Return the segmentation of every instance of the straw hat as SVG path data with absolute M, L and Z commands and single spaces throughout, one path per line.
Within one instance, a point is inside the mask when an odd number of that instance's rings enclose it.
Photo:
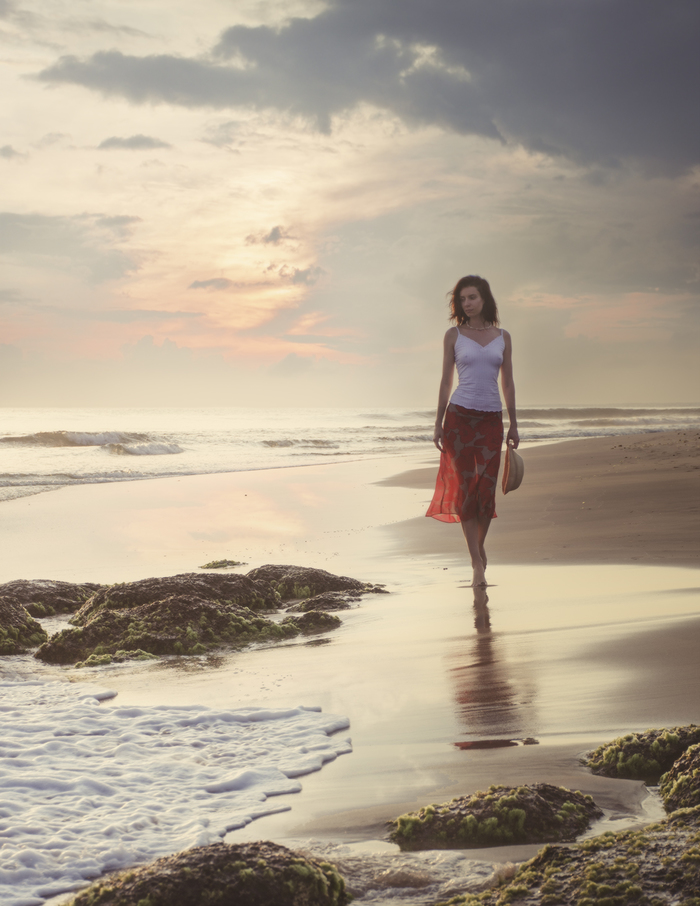
M 524 474 L 524 464 L 522 458 L 510 444 L 507 447 L 504 470 L 502 480 L 502 490 L 504 495 L 518 488 L 522 482 Z

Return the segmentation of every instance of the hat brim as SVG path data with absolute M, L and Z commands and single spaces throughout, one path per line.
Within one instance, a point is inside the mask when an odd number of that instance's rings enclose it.
M 516 489 L 521 485 L 524 475 L 524 463 L 522 458 L 513 447 L 508 446 L 506 454 L 502 484 L 502 490 L 504 495 Z

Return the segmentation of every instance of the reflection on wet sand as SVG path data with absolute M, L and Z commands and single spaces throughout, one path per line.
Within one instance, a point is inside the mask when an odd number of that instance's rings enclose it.
M 492 748 L 523 744 L 536 744 L 536 740 L 526 734 L 534 730 L 535 687 L 525 661 L 519 666 L 506 660 L 499 634 L 492 631 L 488 592 L 485 587 L 472 587 L 475 634 L 455 640 L 456 646 L 447 656 L 449 662 L 448 673 L 454 685 L 459 717 L 469 738 L 455 743 L 459 749 Z

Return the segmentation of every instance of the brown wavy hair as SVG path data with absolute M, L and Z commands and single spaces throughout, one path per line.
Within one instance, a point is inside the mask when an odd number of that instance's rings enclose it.
M 458 280 L 453 290 L 449 291 L 450 320 L 455 321 L 459 326 L 468 325 L 469 320 L 463 310 L 460 299 L 460 294 L 465 287 L 473 287 L 478 290 L 484 303 L 482 314 L 484 321 L 498 327 L 500 322 L 497 305 L 489 284 L 487 280 L 477 275 L 467 275 Z

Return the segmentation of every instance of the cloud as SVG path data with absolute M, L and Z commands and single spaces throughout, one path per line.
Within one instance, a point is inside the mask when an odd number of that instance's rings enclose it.
M 235 286 L 235 282 L 225 278 L 211 278 L 204 280 L 196 280 L 188 286 L 188 289 L 207 289 L 215 291 L 223 291 L 231 287 Z
M 118 149 L 139 150 L 143 150 L 165 148 L 171 148 L 170 144 L 157 138 L 141 134 L 137 134 L 126 138 L 112 136 L 102 141 L 98 146 L 98 150 Z
M 268 233 L 249 234 L 245 240 L 247 244 L 268 244 L 279 245 L 283 240 L 296 238 L 290 235 L 284 227 L 277 225 L 272 228 Z
M 130 37 L 152 37 L 148 33 L 136 28 L 130 26 L 120 25 L 115 25 L 101 19 L 83 20 L 74 19 L 70 21 L 71 26 L 79 30 L 99 33 L 102 32 L 119 36 L 124 35 Z
M 278 272 L 281 277 L 289 279 L 292 284 L 313 285 L 327 272 L 321 266 L 310 266 L 304 269 L 300 269 L 295 267 L 291 268 L 287 265 L 283 265 Z
M 41 259 L 44 264 L 64 269 L 78 268 L 86 270 L 91 280 L 97 282 L 121 278 L 139 269 L 139 261 L 136 255 L 111 247 L 100 229 L 109 218 L 87 215 L 73 216 L 51 216 L 39 214 L 19 214 L 11 212 L 0 212 L 0 255 L 12 256 L 32 260 Z
M 110 231 L 120 238 L 125 238 L 131 235 L 133 226 L 138 223 L 143 222 L 141 217 L 130 215 L 117 215 L 113 216 L 98 216 L 95 221 L 96 225 L 103 227 Z
M 0 157 L 8 160 L 18 158 L 23 158 L 27 156 L 26 154 L 23 154 L 17 151 L 10 145 L 5 145 L 0 148 Z
M 9 288 L 2 288 L 0 291 L 0 304 L 25 305 L 30 301 L 21 291 Z
M 700 78 L 695 36 L 700 26 L 700 5 L 688 2 L 661 4 L 656 0 L 527 0 L 465 0 L 402 0 L 336 0 L 315 18 L 293 18 L 281 27 L 237 25 L 225 31 L 208 57 L 191 58 L 169 55 L 131 56 L 115 51 L 101 51 L 85 59 L 66 55 L 37 75 L 42 82 L 75 84 L 137 103 L 165 103 L 193 107 L 274 109 L 306 118 L 322 131 L 330 132 L 334 118 L 365 102 L 385 110 L 413 125 L 432 125 L 459 133 L 476 134 L 591 163 L 610 165 L 629 157 L 673 172 L 698 163 L 699 120 L 689 110 L 693 88 Z

